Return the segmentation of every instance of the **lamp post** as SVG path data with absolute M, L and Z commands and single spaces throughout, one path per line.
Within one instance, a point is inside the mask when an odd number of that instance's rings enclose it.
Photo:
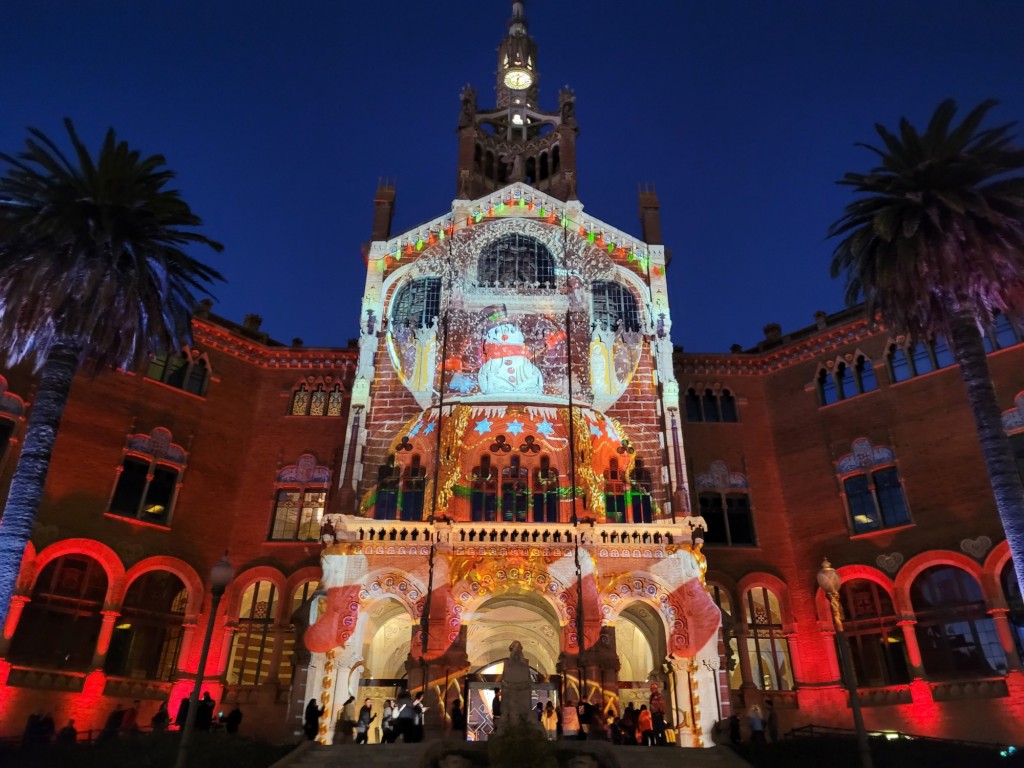
M 234 578 L 234 572 L 226 553 L 212 568 L 210 574 L 211 598 L 211 606 L 193 689 L 190 696 L 186 720 L 184 724 L 176 762 L 176 768 L 186 768 L 188 751 L 191 745 L 200 694 L 208 656 L 218 606 L 226 588 Z
M 857 739 L 861 768 L 872 768 L 872 759 L 862 716 L 855 678 L 851 662 L 851 652 L 843 624 L 843 613 L 839 593 L 842 578 L 826 558 L 822 561 L 822 566 L 817 575 L 817 583 L 829 598 L 833 624 L 836 634 L 843 682 L 848 691 Z

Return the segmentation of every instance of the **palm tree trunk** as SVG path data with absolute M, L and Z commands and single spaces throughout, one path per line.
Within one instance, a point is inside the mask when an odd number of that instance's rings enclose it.
M 960 310 L 952 316 L 950 327 L 950 341 L 966 387 L 968 399 L 974 418 L 981 448 L 997 508 L 1009 546 L 1019 584 L 1024 585 L 1024 488 L 1014 460 L 1009 440 L 1003 428 L 1000 408 L 991 379 L 981 333 L 974 315 Z
M 3 515 L 0 519 L 0 629 L 5 623 L 26 546 L 29 541 L 44 491 L 51 455 L 74 376 L 78 367 L 81 349 L 79 345 L 59 342 L 52 347 L 42 368 L 42 373 L 27 425 L 22 449 L 12 481 Z

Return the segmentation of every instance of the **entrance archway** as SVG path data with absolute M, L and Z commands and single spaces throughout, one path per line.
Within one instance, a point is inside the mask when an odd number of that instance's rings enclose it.
M 471 669 L 484 668 L 509 656 L 509 646 L 514 641 L 519 641 L 531 666 L 544 676 L 554 674 L 560 653 L 561 628 L 557 614 L 547 601 L 528 592 L 495 596 L 485 601 L 468 621 L 467 652 Z
M 492 597 L 482 604 L 467 623 L 467 652 L 472 670 L 465 689 L 467 722 L 467 739 L 472 740 L 486 740 L 494 731 L 493 711 L 495 690 L 500 688 L 504 664 L 513 640 L 521 643 L 532 672 L 533 686 L 531 706 L 551 701 L 558 707 L 560 682 L 555 674 L 560 653 L 561 632 L 558 615 L 552 606 L 540 596 L 528 593 L 515 593 Z
M 666 632 L 663 621 L 657 611 L 645 602 L 638 601 L 629 605 L 619 613 L 615 623 L 616 650 L 620 664 L 618 676 L 620 701 L 623 708 L 631 702 L 637 707 L 648 702 L 649 692 L 648 685 L 653 676 L 660 678 L 660 667 L 667 654 Z

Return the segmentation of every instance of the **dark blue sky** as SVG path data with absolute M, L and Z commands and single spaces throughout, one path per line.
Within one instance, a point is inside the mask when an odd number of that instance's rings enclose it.
M 493 103 L 495 53 L 512 6 L 503 0 L 255 2 L 206 0 L 8 0 L 0 3 L 0 149 L 18 151 L 30 125 L 60 137 L 62 116 L 70 115 L 93 147 L 109 125 L 144 152 L 162 152 L 178 175 L 179 188 L 206 224 L 205 232 L 226 244 L 224 255 L 202 254 L 227 276 L 214 311 L 236 321 L 252 311 L 265 317 L 264 329 L 283 341 L 302 336 L 307 345 L 342 345 L 355 334 L 364 270 L 359 248 L 370 232 L 373 194 L 379 175 L 398 179 L 397 231 L 445 212 L 455 193 L 455 130 L 462 84 L 475 84 L 483 109 Z M 922 124 L 940 100 L 952 95 L 965 110 L 988 96 L 1002 101 L 994 114 L 999 123 L 1024 119 L 1024 2 L 928 0 L 629 0 L 528 0 L 529 29 L 539 45 L 542 108 L 554 109 L 558 87 L 570 83 L 577 93 L 579 194 L 587 212 L 638 237 L 637 181 L 656 182 L 661 202 L 665 242 L 675 256 L 669 272 L 675 341 L 690 351 L 727 351 L 731 343 L 755 344 L 765 323 L 780 322 L 786 332 L 811 324 L 815 309 L 840 310 L 843 286 L 827 277 L 831 248 L 824 233 L 851 197 L 833 182 L 848 170 L 867 170 L 874 158 L 853 142 L 874 140 L 873 122 L 893 125 L 902 114 Z

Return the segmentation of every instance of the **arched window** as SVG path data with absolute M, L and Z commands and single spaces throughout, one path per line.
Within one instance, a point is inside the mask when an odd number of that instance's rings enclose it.
M 378 468 L 378 478 L 375 505 L 375 518 L 383 520 L 397 520 L 399 487 L 401 480 L 401 467 L 396 464 L 396 458 L 394 454 L 389 454 L 386 458 L 385 463 Z
M 909 524 L 910 518 L 898 470 L 890 466 L 848 476 L 842 481 L 854 533 L 862 533 Z
M 502 469 L 502 521 L 507 522 L 527 522 L 529 499 L 529 473 L 527 469 L 521 466 L 520 456 L 512 455 L 507 466 Z
M 829 405 L 837 402 L 839 398 L 835 380 L 833 376 L 824 366 L 819 372 L 818 379 L 818 388 L 819 398 L 822 405 Z
M 766 587 L 755 587 L 746 593 L 744 601 L 745 616 L 748 634 L 746 651 L 750 660 L 750 666 L 756 687 L 763 690 L 791 690 L 793 686 L 793 675 L 787 641 L 783 633 L 783 625 L 779 601 L 774 592 Z
M 283 687 L 293 684 L 292 677 L 294 670 L 308 661 L 309 653 L 305 648 L 301 648 L 296 645 L 296 633 L 293 631 L 282 634 L 282 651 L 278 674 L 279 684 Z M 306 605 L 307 615 L 304 619 L 304 625 L 308 618 L 308 602 L 319 587 L 319 581 L 315 580 L 303 582 L 293 593 L 290 605 L 289 617 L 294 621 L 294 615 Z
M 489 456 L 485 454 L 481 456 L 479 465 L 473 469 L 470 501 L 472 522 L 495 522 L 497 513 L 497 474 L 491 465 Z
M 510 233 L 491 243 L 481 254 L 478 263 L 478 284 L 482 287 L 528 288 L 555 289 L 555 277 L 554 260 L 546 247 L 535 239 L 518 233 Z
M 1008 560 L 1001 572 L 1000 581 L 1008 608 L 1007 618 L 1014 638 L 1016 650 L 1019 658 L 1024 662 L 1024 599 L 1017 579 L 1012 560 Z
M 391 319 L 392 329 L 396 331 L 401 327 L 420 328 L 431 326 L 440 313 L 441 279 L 436 277 L 426 277 L 411 280 L 403 284 L 397 291 L 391 304 Z
M 402 494 L 400 503 L 401 507 L 401 519 L 408 521 L 419 521 L 423 519 L 424 509 L 424 498 L 426 471 L 421 464 L 420 455 L 414 454 L 404 474 Z
M 594 323 L 598 328 L 635 332 L 640 331 L 640 312 L 637 308 L 636 298 L 631 290 L 622 284 L 604 280 L 595 280 L 590 292 Z
M 158 525 L 168 525 L 176 500 L 181 475 L 185 469 L 186 457 L 184 449 L 171 442 L 172 436 L 169 430 L 158 427 L 148 435 L 139 434 L 129 437 L 125 456 L 119 469 L 117 479 L 108 510 L 111 515 L 134 519 Z
M 637 524 L 650 524 L 653 520 L 653 514 L 651 494 L 653 482 L 650 471 L 645 467 L 643 459 L 638 456 L 634 462 L 634 466 L 629 474 L 630 496 L 632 515 L 632 523 Z
M 290 411 L 290 415 L 297 416 L 341 416 L 344 393 L 340 384 L 332 384 L 328 381 L 318 381 L 314 384 L 301 383 L 293 390 Z
M 144 574 L 132 582 L 125 595 L 120 617 L 114 630 L 103 670 L 109 675 L 168 681 L 175 672 L 183 634 L 182 623 L 188 598 L 184 583 L 174 574 L 164 571 L 153 571 Z
M 917 621 L 916 630 L 923 666 L 930 679 L 944 679 L 994 676 L 1005 673 L 1006 661 L 994 622 L 988 614 L 979 584 L 969 573 L 947 564 L 929 567 L 917 577 L 911 586 L 910 595 Z
M 604 474 L 604 492 L 607 521 L 618 523 L 625 522 L 626 496 L 626 482 L 625 473 L 620 470 L 617 458 L 611 458 Z
M 694 388 L 687 389 L 685 400 L 685 409 L 687 421 L 692 422 L 701 422 L 704 420 L 700 397 Z
M 849 640 L 854 668 L 858 685 L 864 687 L 879 687 L 909 682 L 910 678 L 904 647 L 903 631 L 897 625 L 899 618 L 896 614 L 889 594 L 875 582 L 865 579 L 853 579 L 843 583 L 840 589 L 840 598 L 846 618 L 844 627 Z
M 330 480 L 330 471 L 327 467 L 318 465 L 315 457 L 311 454 L 304 454 L 296 464 L 283 468 L 277 476 L 274 508 L 269 539 L 276 541 L 315 541 L 319 539 L 321 522 L 325 511 Z
M 871 361 L 864 355 L 857 356 L 855 367 L 855 377 L 859 392 L 864 393 L 877 390 L 877 382 Z
M 226 675 L 229 684 L 248 686 L 260 685 L 268 680 L 273 652 L 274 635 L 272 631 L 277 611 L 277 594 L 274 584 L 265 580 L 249 585 L 243 595 L 237 629 L 234 633 Z
M 539 523 L 559 523 L 559 478 L 557 470 L 550 466 L 550 458 L 545 455 L 540 457 L 540 466 L 534 470 L 533 491 L 533 521 Z
M 199 396 L 205 395 L 210 375 L 208 360 L 205 355 L 197 350 L 185 350 L 170 355 L 166 354 L 154 355 L 150 360 L 145 377 Z
M 736 396 L 728 389 L 723 389 L 717 384 L 712 388 L 705 388 L 702 394 L 694 388 L 688 388 L 684 401 L 687 422 L 732 423 L 738 422 L 738 410 Z
M 95 651 L 102 620 L 101 616 L 107 588 L 107 577 L 99 563 L 85 555 L 74 554 L 60 557 L 46 565 L 37 578 L 31 597 L 18 623 L 9 653 L 10 661 L 24 665 L 67 670 L 88 669 Z
M 722 629 L 726 647 L 722 661 L 722 668 L 727 670 L 730 690 L 739 690 L 742 685 L 742 675 L 739 660 L 738 642 L 735 631 L 736 617 L 734 613 L 733 599 L 728 589 L 708 581 L 707 590 L 722 613 Z
M 708 527 L 705 536 L 705 545 L 752 545 L 756 544 L 748 482 L 744 474 L 733 471 L 722 461 L 713 461 L 708 472 L 697 474 L 698 502 L 701 516 L 705 518 Z

